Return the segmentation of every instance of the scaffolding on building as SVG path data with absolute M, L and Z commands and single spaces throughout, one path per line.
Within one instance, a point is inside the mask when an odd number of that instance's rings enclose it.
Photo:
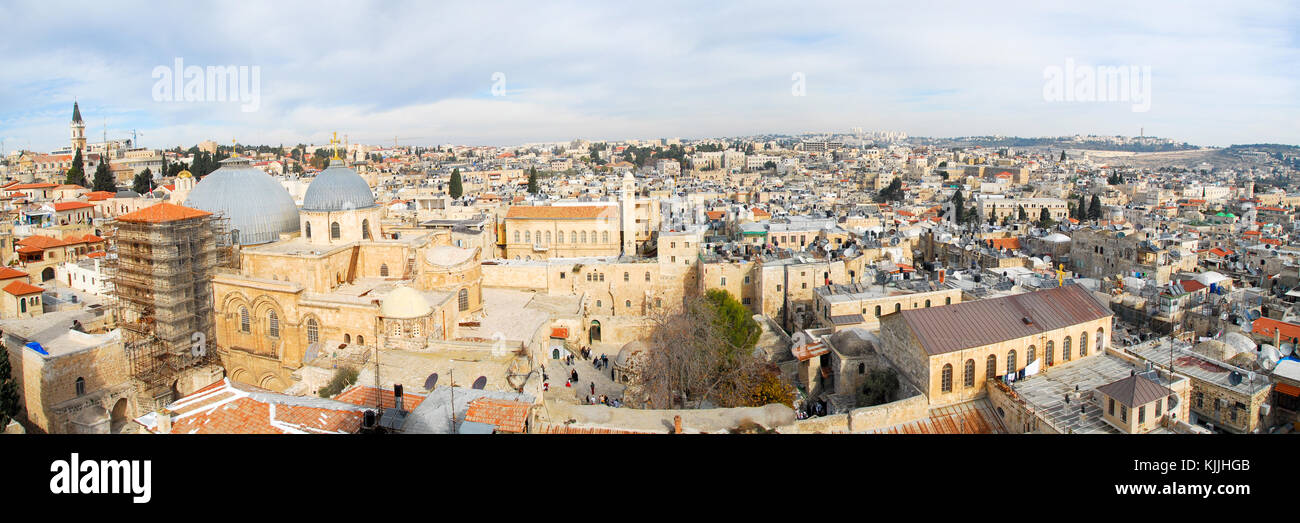
M 165 221 L 115 221 L 110 224 L 114 240 L 109 250 L 106 269 L 115 316 L 122 335 L 130 374 L 136 382 L 142 400 L 153 400 L 152 408 L 161 408 L 174 399 L 177 377 L 187 369 L 220 363 L 216 351 L 214 305 L 212 279 L 218 268 L 227 265 L 233 248 L 227 230 L 228 222 L 222 215 L 203 215 Z

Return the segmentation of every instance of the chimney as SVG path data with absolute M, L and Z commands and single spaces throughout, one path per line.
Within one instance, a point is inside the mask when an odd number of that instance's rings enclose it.
M 157 412 L 156 421 L 156 432 L 164 434 L 170 433 L 172 429 L 172 412 L 165 408 Z
M 403 386 L 400 384 L 394 384 L 394 398 L 395 408 L 400 411 L 404 411 L 403 404 Z
M 674 418 L 674 434 L 683 434 L 681 416 L 677 414 Z

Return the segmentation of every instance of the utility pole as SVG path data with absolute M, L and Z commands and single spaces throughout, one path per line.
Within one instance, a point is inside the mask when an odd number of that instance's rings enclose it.
M 451 429 L 451 433 L 456 433 L 456 423 L 455 410 L 454 391 L 455 387 L 454 370 L 449 370 L 450 380 L 450 388 L 451 398 L 449 411 L 450 413 Z

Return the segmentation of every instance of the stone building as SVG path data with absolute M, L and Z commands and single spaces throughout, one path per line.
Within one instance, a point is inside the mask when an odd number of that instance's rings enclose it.
M 1167 249 L 1159 245 L 1159 238 L 1146 231 L 1138 231 L 1130 229 L 1118 230 L 1111 228 L 1084 228 L 1072 232 L 1070 248 L 1070 269 L 1088 278 L 1104 278 L 1118 275 L 1133 276 L 1140 273 L 1142 278 L 1153 279 L 1160 285 L 1168 283 L 1178 272 L 1192 272 L 1196 270 L 1197 259 L 1194 253 L 1178 248 Z
M 901 377 L 924 392 L 932 405 L 948 405 L 984 396 L 985 382 L 1011 375 L 1031 375 L 1039 370 L 1080 361 L 1100 354 L 1109 343 L 1113 316 L 1107 306 L 1080 285 L 1072 284 L 1064 287 L 933 308 L 907 309 L 881 317 L 881 336 L 884 356 L 901 372 Z
M 1156 367 L 1172 371 L 1191 378 L 1192 386 L 1189 397 L 1190 409 L 1193 414 L 1192 423 L 1211 425 L 1216 429 L 1232 433 L 1253 433 L 1268 425 L 1269 416 L 1264 406 L 1272 390 L 1272 382 L 1264 375 L 1229 363 L 1237 354 L 1231 345 L 1216 342 L 1215 351 L 1210 352 L 1198 345 L 1194 350 L 1181 342 L 1159 339 L 1125 348 L 1125 351 L 1138 357 Z

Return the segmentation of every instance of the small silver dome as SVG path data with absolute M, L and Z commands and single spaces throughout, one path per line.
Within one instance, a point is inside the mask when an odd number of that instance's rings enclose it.
M 298 211 L 291 196 L 281 184 L 265 172 L 252 166 L 247 158 L 235 157 L 221 161 L 221 167 L 198 182 L 188 196 L 183 205 L 216 214 L 222 214 L 229 220 L 228 227 L 240 245 L 251 245 L 278 241 L 280 233 L 297 231 L 299 226 Z
M 353 170 L 346 167 L 342 161 L 336 159 L 331 161 L 328 167 L 314 178 L 308 187 L 303 199 L 302 211 L 311 212 L 332 212 L 370 208 L 376 206 L 373 193 L 363 178 Z

